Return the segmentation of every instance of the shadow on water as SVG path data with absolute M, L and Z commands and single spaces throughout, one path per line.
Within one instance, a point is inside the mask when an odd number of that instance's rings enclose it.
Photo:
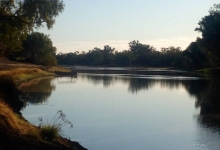
M 196 118 L 198 118 L 198 123 L 203 126 L 210 127 L 216 127 L 220 129 L 220 77 L 214 75 L 207 78 L 191 77 L 179 76 L 157 75 L 148 75 L 126 74 L 112 74 L 108 75 L 104 74 L 81 74 L 80 78 L 86 79 L 90 82 L 94 84 L 103 84 L 103 87 L 107 88 L 110 86 L 112 86 L 118 82 L 121 82 L 128 86 L 128 91 L 131 93 L 137 93 L 142 90 L 148 90 L 152 88 L 157 85 L 161 85 L 161 88 L 177 89 L 183 87 L 187 91 L 190 96 L 195 97 L 196 101 L 195 102 L 195 108 L 200 108 L 200 115 Z
M 24 103 L 23 109 L 30 104 L 41 104 L 47 101 L 48 99 L 51 95 L 52 91 L 54 91 L 56 87 L 54 86 L 56 85 L 52 84 L 53 77 L 49 77 L 45 78 L 41 78 L 32 80 L 24 83 L 19 86 L 19 89 L 23 91 L 23 94 L 20 95 L 20 98 Z
M 4 75 L 1 75 L 0 78 L 0 100 L 4 100 L 15 112 L 20 113 L 20 111 L 23 106 L 23 102 L 21 100 L 20 102 L 19 96 L 22 92 L 16 87 L 16 85 L 13 80 L 12 77 Z
M 206 85 L 202 87 L 200 87 L 200 92 L 197 94 L 195 94 L 196 98 L 196 107 L 200 107 L 200 115 L 198 118 L 198 122 L 204 127 L 209 127 L 214 129 L 218 128 L 218 132 L 220 133 L 220 77 L 216 76 L 211 76 L 208 83 L 204 84 Z
M 200 114 L 197 118 L 199 125 L 207 127 L 216 127 L 220 129 L 220 78 L 217 76 L 213 76 L 206 78 L 201 78 L 197 76 L 183 75 L 182 73 L 177 75 L 176 74 L 172 75 L 168 74 L 154 75 L 151 74 L 124 72 L 121 71 L 116 73 L 114 72 L 108 72 L 107 74 L 102 72 L 97 74 L 95 72 L 85 73 L 79 73 L 78 77 L 73 79 L 70 76 L 68 81 L 64 81 L 57 78 L 56 80 L 59 84 L 70 83 L 74 83 L 78 80 L 85 80 L 93 84 L 102 84 L 104 88 L 109 88 L 107 87 L 113 86 L 119 82 L 123 84 L 128 87 L 128 91 L 133 94 L 137 93 L 140 91 L 146 91 L 158 85 L 162 88 L 177 89 L 183 87 L 187 91 L 190 96 L 195 97 L 196 100 L 195 105 L 196 108 L 200 108 Z M 42 79 L 36 79 L 21 85 L 20 89 L 25 93 L 21 95 L 21 99 L 24 103 L 24 108 L 30 104 L 40 104 L 46 101 L 51 96 L 51 92 L 55 90 L 55 85 L 51 83 L 55 78 L 46 78 Z

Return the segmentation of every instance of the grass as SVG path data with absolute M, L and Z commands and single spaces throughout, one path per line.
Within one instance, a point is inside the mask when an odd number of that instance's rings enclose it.
M 5 92 L 1 93 L 3 88 L 1 90 L 1 86 L 3 86 L 3 83 L 7 83 L 5 84 L 10 87 L 10 85 L 3 80 L 4 82 L 0 83 L 0 138 L 5 137 L 2 139 L 7 139 L 3 142 L 6 142 L 6 146 L 11 144 L 10 140 L 15 139 L 15 140 L 19 139 L 23 142 L 30 142 L 30 146 L 31 145 L 35 146 L 34 142 L 36 142 L 40 145 L 37 146 L 44 147 L 42 143 L 48 142 L 43 139 L 50 134 L 44 130 L 46 126 L 38 127 L 26 121 L 21 115 L 14 112 L 9 104 L 6 104 L 6 101 L 4 96 Z M 40 66 L 29 64 L 22 64 L 7 62 L 1 63 L 1 59 L 0 62 L 0 77 L 7 77 L 7 79 L 12 79 L 12 81 L 16 83 L 15 85 L 22 83 L 35 78 L 49 76 L 55 76 L 54 72 L 57 71 L 69 72 L 69 69 L 62 68 L 58 67 L 50 67 Z M 51 137 L 49 135 L 49 138 L 53 139 L 53 137 L 56 137 L 55 142 L 54 140 L 52 141 L 62 145 L 63 146 L 70 147 L 68 139 L 59 136 L 61 131 L 61 125 L 58 131 L 57 129 L 58 132 Z M 11 90 L 8 90 L 10 95 L 12 94 Z M 21 142 L 21 145 L 17 144 L 16 146 L 23 146 Z M 65 122 L 60 124 L 65 125 Z M 51 128 L 51 126 L 49 126 L 49 131 Z M 65 120 L 66 120 L 64 116 L 63 118 Z M 13 101 L 13 98 L 10 100 Z M 4 148 L 4 143 L 3 146 Z M 53 145 L 56 146 L 58 145 Z
M 15 68 L 15 69 L 3 71 L 0 71 L 0 75 L 7 75 L 12 77 L 16 83 L 19 83 L 27 81 L 34 78 L 45 76 L 54 75 L 54 73 L 49 72 L 42 70 L 38 68 Z
M 42 137 L 47 140 L 50 141 L 57 139 L 59 136 L 60 135 L 58 129 L 50 125 L 43 125 L 41 128 L 40 133 L 41 137 Z
M 33 137 L 38 137 L 43 136 L 43 138 L 45 138 L 52 139 L 56 137 L 60 134 L 62 125 L 66 125 L 67 121 L 64 114 L 60 111 L 56 114 L 58 115 L 59 114 L 58 118 L 59 122 L 51 122 L 51 124 L 43 124 L 43 122 L 41 122 L 41 129 L 38 128 L 29 123 L 20 115 L 14 112 L 13 111 L 9 105 L 5 103 L 5 97 L 1 94 L 8 94 L 3 91 L 2 91 L 0 87 L 0 128 L 5 129 L 7 129 L 4 131 L 9 131 L 14 133 L 18 133 L 23 135 L 27 135 Z M 7 83 L 9 79 L 11 82 L 8 83 L 14 83 L 19 84 L 34 78 L 49 76 L 55 75 L 54 74 L 53 72 L 58 71 L 68 72 L 69 70 L 64 68 L 56 67 L 49 67 L 41 66 L 35 67 L 31 65 L 29 67 L 28 64 L 25 68 L 23 67 L 18 67 L 14 66 L 10 68 L 5 67 L 4 70 L 0 70 L 0 75 L 2 83 L 0 84 L 2 85 L 11 86 Z M 10 92 L 12 91 L 10 90 L 6 90 Z M 59 119 L 63 120 L 61 122 Z M 5 93 L 1 93 L 1 91 L 3 92 Z M 70 123 L 69 121 L 68 124 Z
M 201 75 L 206 76 L 207 76 L 212 73 L 213 69 L 211 68 L 205 68 L 195 71 Z
M 22 116 L 18 114 L 13 112 L 13 111 L 9 106 L 9 105 L 4 102 L 5 101 L 0 100 L 0 122 L 1 126 L 0 127 L 6 132 L 11 132 L 11 134 L 16 133 L 23 135 L 27 135 L 30 131 L 35 132 L 39 132 L 37 131 L 38 129 L 34 126 L 33 126 L 23 119 L 23 117 L 20 117 Z
M 41 128 L 33 125 L 28 122 L 20 115 L 19 115 L 12 110 L 9 105 L 7 105 L 4 101 L 0 100 L 0 135 L 4 136 L 5 135 L 12 137 L 26 139 L 29 141 L 32 139 L 33 139 L 33 141 L 45 142 L 45 140 L 48 142 L 54 142 L 62 145 L 68 147 L 70 146 L 67 139 L 61 137 L 60 134 L 61 128 L 56 128 L 59 126 L 44 125 L 43 124 Z M 61 124 L 65 125 L 63 123 L 59 123 L 56 125 L 61 125 Z
M 47 67 L 47 69 L 44 69 L 50 72 L 56 72 L 54 71 L 65 72 L 71 72 L 71 70 L 66 68 L 58 67 Z
M 43 139 L 49 141 L 56 141 L 61 142 L 62 127 L 66 125 L 70 125 L 71 129 L 73 125 L 71 122 L 66 119 L 66 115 L 61 111 L 58 111 L 51 121 L 50 123 L 44 123 L 42 118 L 40 119 L 39 117 L 40 123 L 39 127 L 34 126 L 28 122 L 22 117 L 16 113 L 13 112 L 13 111 L 4 101 L 0 100 L 0 132 L 5 131 L 3 132 L 8 132 L 5 134 L 12 135 L 23 135 L 29 137 L 40 139 Z
M 40 123 L 39 126 L 41 127 L 40 134 L 43 138 L 50 141 L 55 140 L 62 134 L 62 127 L 67 126 L 65 125 L 70 125 L 70 129 L 71 127 L 72 129 L 73 125 L 68 119 L 67 121 L 66 115 L 61 111 L 63 110 L 59 110 L 55 115 L 51 121 L 46 123 L 44 122 L 43 121 L 42 117 L 40 117 L 38 118 Z

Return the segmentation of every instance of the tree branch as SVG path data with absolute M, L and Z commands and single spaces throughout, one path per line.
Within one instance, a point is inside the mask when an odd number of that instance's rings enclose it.
M 2 14 L 5 8 L 10 4 L 12 0 L 9 0 L 6 4 L 2 9 L 1 13 L 0 14 Z
M 30 21 L 26 21 L 22 19 L 18 16 L 7 16 L 1 17 L 0 15 L 0 20 L 2 20 L 10 22 L 15 22 L 16 20 L 27 24 L 33 27 L 34 27 L 34 24 L 41 24 L 47 21 L 32 21 L 34 22 Z

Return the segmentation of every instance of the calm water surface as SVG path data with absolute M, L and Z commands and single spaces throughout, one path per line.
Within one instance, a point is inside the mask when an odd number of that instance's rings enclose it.
M 34 124 L 39 125 L 38 117 L 42 117 L 45 121 L 52 119 L 58 110 L 63 110 L 67 117 L 73 124 L 73 129 L 69 129 L 69 126 L 65 126 L 63 135 L 77 141 L 90 150 L 219 150 L 220 146 L 220 135 L 219 120 L 217 116 L 219 108 L 219 89 L 217 85 L 220 82 L 218 78 L 210 79 L 193 76 L 167 75 L 156 75 L 121 73 L 116 74 L 112 73 L 79 73 L 77 77 L 73 78 L 69 77 L 47 78 L 33 80 L 21 85 L 21 89 L 25 92 L 20 98 L 25 102 L 25 106 L 22 111 L 25 118 Z

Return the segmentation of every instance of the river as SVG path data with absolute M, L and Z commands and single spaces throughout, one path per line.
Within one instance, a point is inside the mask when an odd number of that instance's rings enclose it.
M 220 77 L 201 77 L 195 74 L 190 74 L 186 72 L 178 71 L 153 70 L 151 73 L 149 70 L 132 70 L 115 69 L 111 71 L 102 70 L 91 70 L 90 71 L 82 70 L 74 77 L 48 77 L 40 79 L 35 79 L 21 85 L 20 88 L 25 93 L 20 97 L 25 104 L 21 112 L 26 119 L 35 125 L 39 124 L 38 118 L 41 117 L 47 122 L 51 120 L 58 110 L 62 110 L 73 124 L 73 128 L 71 130 L 68 125 L 63 128 L 63 135 L 68 138 L 77 141 L 89 150 L 219 150 L 220 144 L 220 121 L 218 115 L 220 111 Z

